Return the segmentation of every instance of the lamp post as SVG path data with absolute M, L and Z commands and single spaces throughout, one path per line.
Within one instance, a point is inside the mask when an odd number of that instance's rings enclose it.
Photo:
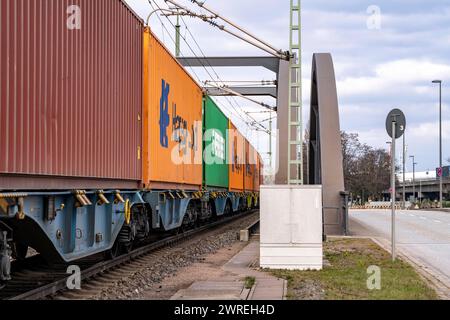
M 413 163 L 412 162 L 413 166 L 413 201 L 415 202 L 416 197 L 415 194 L 415 167 L 417 163 L 413 160 L 415 160 L 415 156 L 413 155 L 409 157 L 412 159 Z
M 419 193 L 418 195 L 420 205 L 422 202 L 422 179 L 420 179 L 419 182 Z
M 442 208 L 443 201 L 443 197 L 442 176 L 442 80 L 435 80 L 431 82 L 434 84 L 439 84 L 439 162 L 440 174 L 441 172 L 439 179 L 439 190 L 440 208 Z

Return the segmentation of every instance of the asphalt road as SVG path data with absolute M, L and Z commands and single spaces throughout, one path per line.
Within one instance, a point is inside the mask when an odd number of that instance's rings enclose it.
M 397 248 L 409 256 L 414 258 L 419 261 L 428 268 L 439 274 L 447 284 L 450 284 L 450 213 L 431 211 L 402 211 L 396 211 Z M 391 212 L 388 210 L 351 210 L 349 214 L 350 216 L 350 233 L 353 235 L 379 237 L 390 241 L 391 237 Z

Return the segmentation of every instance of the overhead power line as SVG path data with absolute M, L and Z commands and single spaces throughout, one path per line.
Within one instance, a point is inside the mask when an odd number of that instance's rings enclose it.
M 289 53 L 285 52 L 282 50 L 276 48 L 270 44 L 262 40 L 245 29 L 234 23 L 228 19 L 222 16 L 210 8 L 206 6 L 205 1 L 191 0 L 190 0 L 191 2 L 196 4 L 200 7 L 204 9 L 212 14 L 218 18 L 219 18 L 224 21 L 253 39 L 281 55 L 282 56 L 286 55 L 286 58 L 289 59 Z
M 230 105 L 240 119 L 247 127 L 252 127 L 251 123 L 255 121 L 254 118 L 244 113 L 242 115 L 239 108 L 237 108 L 227 99 Z M 181 36 L 181 37 L 188 47 L 194 56 L 201 62 L 201 61 L 185 37 Z M 154 2 L 158 10 L 156 10 L 152 3 L 153 0 L 148 0 L 149 3 L 154 11 L 164 11 L 155 0 Z M 171 41 L 176 44 L 176 42 L 170 34 L 160 17 L 158 15 L 158 18 L 163 26 L 163 27 L 169 34 Z M 187 29 L 196 44 L 199 48 L 203 55 L 205 55 L 195 39 L 187 26 L 185 22 L 184 22 Z M 202 64 L 203 67 L 210 78 L 216 83 L 217 82 L 205 66 Z M 195 72 L 193 68 L 188 63 L 188 66 L 194 73 L 199 82 L 202 83 L 199 76 Z M 212 66 L 210 67 L 216 75 L 220 82 L 220 78 L 219 76 Z M 175 29 L 175 26 L 170 19 L 166 15 L 166 18 Z M 245 115 L 249 120 L 244 119 Z M 231 111 L 230 114 L 234 114 Z
M 236 105 L 235 107 L 227 96 L 226 100 L 231 107 L 235 112 L 231 111 L 230 114 L 235 113 L 246 126 L 245 135 L 247 135 L 249 127 L 253 127 L 255 131 L 261 131 L 269 133 L 269 130 L 248 113 L 242 110 L 238 102 L 232 97 L 231 97 Z M 217 81 L 212 75 L 204 64 L 200 63 L 208 75 L 218 87 L 221 82 L 224 87 L 224 83 L 216 71 L 207 60 L 207 59 L 201 47 L 190 30 L 182 16 L 189 16 L 189 12 L 180 16 L 185 26 L 188 33 L 189 33 L 204 59 L 201 60 L 206 60 L 209 67 L 217 77 Z M 172 8 L 162 9 L 155 0 L 156 10 L 151 3 L 152 0 L 148 0 L 153 10 L 152 14 L 159 11 L 163 12 L 163 14 L 172 26 L 174 28 L 176 27 L 168 17 L 168 16 L 175 15 L 179 12 Z M 201 61 L 187 40 L 185 35 L 184 37 L 180 35 L 180 36 L 186 44 L 194 56 L 201 63 Z M 176 40 L 172 37 L 159 16 L 158 14 L 158 18 L 166 31 L 169 35 L 171 40 L 176 44 Z M 237 96 L 254 102 L 259 104 L 261 103 L 257 101 L 238 94 Z M 200 77 L 195 72 L 188 62 L 188 66 L 193 71 L 200 84 L 201 82 Z M 269 85 L 269 81 L 265 84 Z M 266 105 L 267 107 L 271 108 L 270 106 Z M 248 120 L 244 119 L 245 116 Z
M 267 104 L 248 97 L 241 94 L 235 91 L 224 85 L 220 86 L 219 86 L 212 84 L 210 85 L 212 85 L 218 89 L 242 98 L 252 102 L 261 106 L 272 111 L 276 111 L 278 109 L 275 107 L 271 106 Z M 210 83 L 209 81 L 205 81 L 205 84 L 209 84 Z
M 203 14 L 198 14 L 194 12 L 188 8 L 180 4 L 173 0 L 163 0 L 167 3 L 168 2 L 183 10 L 184 10 L 186 16 L 199 18 L 208 23 L 212 26 L 217 28 L 264 51 L 278 58 L 285 60 L 290 60 L 290 52 L 284 52 L 275 48 L 269 44 L 256 37 L 246 30 L 208 8 L 202 3 L 198 1 L 192 0 L 190 1 L 196 4 L 208 11 L 214 15 L 214 17 L 210 17 Z M 224 25 L 220 25 L 213 19 L 220 19 L 224 21 L 230 25 L 246 35 L 246 36 L 241 35 L 235 32 L 230 30 Z
M 164 30 L 168 33 L 169 37 L 175 45 L 176 42 L 175 40 L 171 35 L 171 34 L 164 24 L 161 18 L 157 14 L 158 19 L 160 22 Z M 198 81 L 200 83 L 202 82 L 200 78 L 193 67 L 188 64 L 188 66 L 191 70 Z M 158 11 L 162 11 L 162 10 L 155 2 L 155 5 L 159 8 L 156 10 L 152 3 L 153 0 L 148 0 L 148 2 L 152 8 L 154 13 L 155 12 Z M 150 13 L 149 18 L 151 15 Z
M 224 83 L 224 81 L 222 80 L 217 72 L 210 63 L 206 57 L 205 52 L 204 54 L 203 50 L 195 38 L 183 17 L 182 15 L 181 19 L 187 31 L 193 40 L 195 44 L 199 50 L 204 59 L 207 63 L 208 67 L 212 70 L 215 75 L 217 79 L 220 83 Z M 226 100 L 230 105 L 238 114 L 240 113 L 239 108 L 237 109 L 227 97 Z M 250 126 L 249 122 L 241 118 L 247 126 Z M 233 99 L 233 100 L 238 107 L 239 107 L 239 105 L 235 99 Z M 249 121 L 255 120 L 251 117 L 248 117 L 248 114 L 247 117 L 251 120 Z M 213 77 L 210 75 L 211 79 L 216 83 L 218 81 L 214 81 Z M 204 65 L 205 69 L 207 68 Z M 183 40 L 186 41 L 186 39 Z

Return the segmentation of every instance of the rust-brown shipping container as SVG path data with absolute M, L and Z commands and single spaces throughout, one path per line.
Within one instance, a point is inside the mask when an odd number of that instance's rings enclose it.
M 237 129 L 233 123 L 229 121 L 228 139 L 229 143 L 229 167 L 230 165 L 229 174 L 229 187 L 230 191 L 235 192 L 240 192 L 244 191 L 245 152 L 245 139 L 241 133 Z
M 1 76 L 0 97 L 0 190 L 23 189 L 138 188 L 141 177 L 141 124 L 142 92 L 142 22 L 122 0 L 36 0 L 32 1 L 0 0 L 0 72 Z
M 202 90 L 196 82 L 152 33 L 149 28 L 146 28 L 143 35 L 144 58 L 143 67 L 143 164 L 143 182 L 146 188 L 157 189 L 186 189 L 199 190 L 202 186 L 202 117 L 203 95 Z

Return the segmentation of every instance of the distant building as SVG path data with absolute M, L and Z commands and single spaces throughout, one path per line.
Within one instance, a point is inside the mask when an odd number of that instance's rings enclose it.
M 415 178 L 416 182 L 420 181 L 435 180 L 437 179 L 436 171 L 425 171 L 421 172 L 415 172 Z M 412 172 L 408 172 L 406 173 L 405 174 L 405 183 L 409 183 L 413 181 L 413 174 Z M 403 182 L 403 173 L 398 173 L 397 176 L 398 181 L 401 183 Z
M 413 181 L 413 173 L 409 172 L 405 173 L 405 195 L 407 200 L 413 200 L 414 198 L 420 201 L 426 199 L 433 201 L 439 201 L 439 178 L 437 174 L 437 169 L 434 170 L 415 172 L 415 181 Z M 442 171 L 443 181 L 443 192 L 444 200 L 448 199 L 450 192 L 450 166 L 445 166 Z M 397 189 L 398 194 L 397 199 L 402 199 L 403 185 L 403 173 L 397 173 L 397 180 L 398 182 Z M 385 197 L 389 197 L 390 192 L 387 189 L 384 193 Z

